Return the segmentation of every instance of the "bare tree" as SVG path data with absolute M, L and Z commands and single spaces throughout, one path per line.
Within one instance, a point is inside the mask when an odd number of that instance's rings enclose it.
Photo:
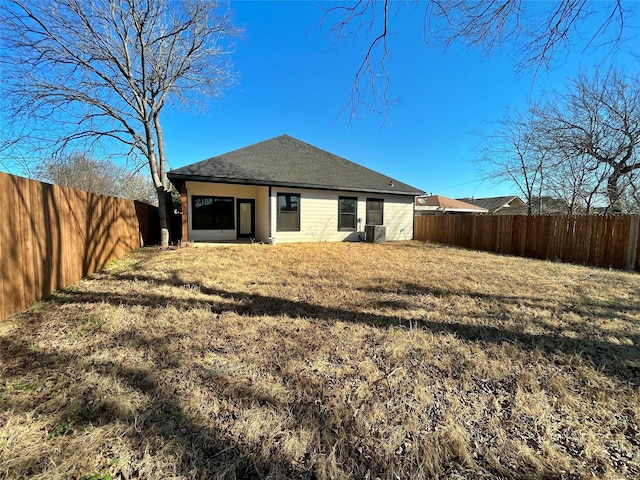
M 592 75 L 582 74 L 570 80 L 567 93 L 555 95 L 547 104 L 536 110 L 536 122 L 544 132 L 545 141 L 568 162 L 579 162 L 582 170 L 590 173 L 597 186 L 606 178 L 606 194 L 611 212 L 618 212 L 624 210 L 622 202 L 623 195 L 633 181 L 635 172 L 640 170 L 640 74 L 627 75 L 615 69 L 611 69 L 604 74 L 596 72 Z
M 425 43 L 449 46 L 454 43 L 476 46 L 488 53 L 499 47 L 512 48 L 516 58 L 516 70 L 549 68 L 554 58 L 570 49 L 578 36 L 587 37 L 587 47 L 605 47 L 612 53 L 626 37 L 626 21 L 639 6 L 631 1 L 613 0 L 605 2 L 592 2 L 588 0 L 561 0 L 544 4 L 519 0 L 491 0 L 479 1 L 457 0 L 438 0 L 393 2 L 389 1 L 359 0 L 326 8 L 319 25 L 328 24 L 328 33 L 338 41 L 350 37 L 367 39 L 361 62 L 357 68 L 352 86 L 350 105 L 352 118 L 362 105 L 372 111 L 389 110 L 390 102 L 387 62 L 391 54 L 389 40 L 394 32 L 394 22 L 400 10 L 400 5 L 420 9 L 420 25 Z M 588 22 L 597 14 L 601 15 L 599 22 Z
M 567 206 L 567 213 L 573 214 L 580 213 L 591 213 L 593 208 L 598 201 L 603 199 L 603 187 L 606 183 L 608 168 L 596 164 L 593 160 L 585 156 L 561 155 L 554 151 L 551 156 L 553 160 L 549 163 L 546 175 L 545 190 L 549 196 L 564 201 Z
M 126 167 L 116 164 L 108 159 L 97 159 L 82 153 L 74 153 L 70 155 L 47 159 L 35 168 L 35 177 L 40 180 L 72 188 L 99 194 L 133 199 L 157 205 L 157 199 L 154 186 L 149 177 L 144 177 L 138 173 L 129 171 Z
M 124 147 L 124 153 L 147 162 L 156 192 L 160 211 L 161 245 L 168 245 L 167 193 L 170 187 L 166 174 L 166 159 L 160 114 L 169 101 L 189 102 L 217 94 L 231 79 L 225 41 L 237 32 L 231 23 L 228 10 L 221 10 L 212 0 L 59 0 L 44 2 L 36 0 L 4 0 L 1 5 L 3 56 L 3 96 L 13 118 L 28 130 L 33 127 L 39 134 L 37 141 L 58 153 L 67 149 L 78 149 L 78 143 L 95 149 L 114 142 Z
M 628 180 L 629 184 L 629 188 L 625 192 L 625 202 L 629 213 L 640 214 L 640 171 L 636 171 L 631 174 L 630 175 Z
M 158 206 L 158 198 L 154 184 L 148 176 L 137 173 L 126 172 L 125 175 L 121 177 L 119 193 L 118 196 L 140 201 L 151 205 Z M 175 189 L 171 189 L 170 194 L 173 196 Z
M 516 186 L 524 198 L 528 206 L 528 214 L 541 213 L 542 203 L 535 200 L 541 198 L 544 190 L 549 153 L 545 146 L 538 141 L 536 126 L 529 112 L 525 114 L 513 111 L 507 114 L 500 120 L 496 122 L 496 128 L 493 133 L 484 135 L 480 158 L 479 160 L 489 166 L 488 178 L 499 181 L 507 181 Z
M 591 212 L 596 205 L 604 201 L 608 204 L 607 212 L 633 211 L 640 174 L 640 75 L 628 75 L 611 68 L 606 74 L 581 75 L 569 81 L 566 93 L 552 93 L 546 103 L 531 104 L 526 114 L 510 113 L 497 122 L 497 127 L 491 135 L 485 135 L 480 160 L 490 167 L 489 177 L 509 181 L 519 189 L 531 207 L 537 205 L 539 214 L 543 207 L 542 202 L 533 202 L 535 198 L 555 198 L 566 203 L 569 213 Z

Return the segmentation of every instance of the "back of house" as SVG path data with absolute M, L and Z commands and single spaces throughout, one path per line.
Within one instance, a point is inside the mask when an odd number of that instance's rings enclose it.
M 233 241 L 248 238 L 270 243 L 337 241 L 363 241 L 368 226 L 384 227 L 386 240 L 409 240 L 413 238 L 414 197 L 425 192 L 287 135 L 277 137 L 168 172 L 168 177 L 181 193 L 183 206 L 182 241 L 209 242 Z

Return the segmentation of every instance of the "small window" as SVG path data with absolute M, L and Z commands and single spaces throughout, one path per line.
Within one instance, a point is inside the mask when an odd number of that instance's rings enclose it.
M 192 197 L 192 229 L 197 230 L 211 229 L 218 230 L 231 230 L 235 229 L 234 214 L 234 199 L 230 197 L 193 196 Z
M 366 203 L 366 225 L 383 225 L 384 200 L 375 198 L 367 198 Z
M 300 201 L 300 194 L 290 193 L 277 193 L 277 231 L 300 231 L 300 209 L 299 205 Z
M 339 197 L 338 208 L 338 229 L 352 231 L 356 230 L 357 220 L 357 197 Z

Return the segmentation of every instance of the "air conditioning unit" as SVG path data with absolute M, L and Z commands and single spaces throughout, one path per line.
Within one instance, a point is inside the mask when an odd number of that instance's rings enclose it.
M 382 243 L 386 241 L 386 227 L 383 225 L 365 225 L 365 234 L 366 242 L 373 243 Z

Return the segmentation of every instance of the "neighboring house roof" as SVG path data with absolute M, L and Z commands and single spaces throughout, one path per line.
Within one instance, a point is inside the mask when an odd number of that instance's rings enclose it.
M 415 208 L 416 212 L 429 211 L 448 213 L 487 213 L 488 209 L 439 195 L 431 195 L 429 196 L 420 196 L 415 199 Z
M 517 196 L 503 196 L 501 197 L 477 198 L 460 198 L 458 200 L 485 208 L 492 214 L 500 213 L 503 214 L 527 214 L 527 205 Z
M 169 180 L 181 180 L 308 188 L 408 195 L 418 195 L 425 192 L 311 145 L 286 135 L 276 137 L 168 172 Z

